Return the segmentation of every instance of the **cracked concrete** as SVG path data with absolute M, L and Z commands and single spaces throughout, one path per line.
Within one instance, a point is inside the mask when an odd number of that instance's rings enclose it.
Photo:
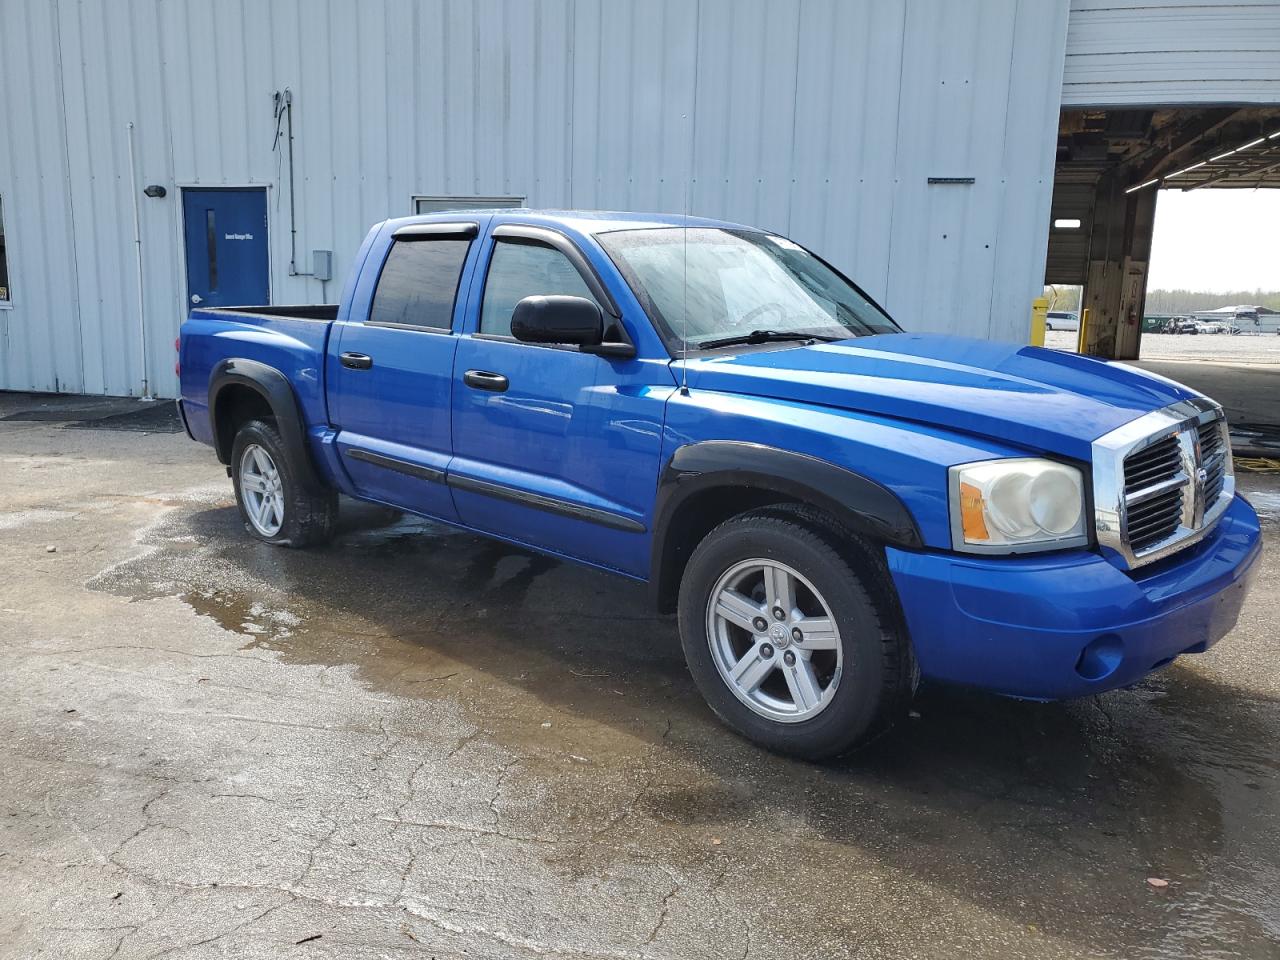
M 1268 506 L 1266 568 L 1237 631 L 1207 655 L 1183 660 L 1137 689 L 1074 704 L 1026 705 L 953 690 L 924 691 L 914 719 L 864 753 L 834 766 L 809 766 L 768 755 L 724 732 L 700 702 L 683 668 L 673 622 L 650 615 L 643 588 L 374 508 L 345 503 L 340 540 L 323 551 L 280 551 L 251 542 L 240 527 L 221 466 L 182 435 L 69 429 L 57 421 L 0 423 L 0 836 L 0 958 L 325 957 L 572 958 L 1152 957 L 1280 955 L 1280 705 L 1277 604 L 1280 478 L 1242 480 Z M 0 417 L 23 400 L 0 394 Z

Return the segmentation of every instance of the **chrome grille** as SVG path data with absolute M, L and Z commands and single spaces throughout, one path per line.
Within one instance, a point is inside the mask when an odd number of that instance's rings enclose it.
M 1176 533 L 1181 520 L 1183 509 L 1183 494 L 1181 489 L 1175 489 L 1128 508 L 1126 531 L 1130 547 L 1138 553 Z
M 1210 529 L 1235 495 L 1229 441 L 1221 409 L 1210 401 L 1198 398 L 1146 415 L 1094 442 L 1094 488 L 1098 543 L 1117 552 L 1130 568 L 1154 561 L 1195 542 Z
M 1137 554 L 1176 534 L 1183 518 L 1184 498 L 1183 491 L 1188 475 L 1184 470 L 1183 449 L 1178 436 L 1174 434 L 1154 441 L 1130 454 L 1124 461 L 1125 535 L 1131 549 Z
M 1132 495 L 1147 487 L 1170 479 L 1177 475 L 1181 467 L 1181 448 L 1176 436 L 1168 436 L 1129 456 L 1125 462 L 1125 490 L 1126 496 Z
M 1228 463 L 1227 450 L 1227 440 L 1225 436 L 1225 420 L 1213 420 L 1200 425 L 1198 429 L 1201 462 L 1206 472 L 1204 487 L 1205 503 L 1214 503 L 1221 493 Z

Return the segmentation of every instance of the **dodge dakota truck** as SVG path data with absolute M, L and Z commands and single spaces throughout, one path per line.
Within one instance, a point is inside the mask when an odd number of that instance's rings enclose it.
M 1257 514 L 1235 490 L 1228 428 L 1218 404 L 1176 383 L 1125 366 L 1032 347 L 903 331 L 868 295 L 817 255 L 771 232 L 704 219 L 630 214 L 488 210 L 387 220 L 367 234 L 337 306 L 192 309 L 179 339 L 180 413 L 191 438 L 211 445 L 228 470 L 248 534 L 270 544 L 304 548 L 330 539 L 341 492 L 648 583 L 658 610 L 675 614 L 688 668 L 700 692 L 725 724 L 768 748 L 809 758 L 831 757 L 868 741 L 904 713 L 922 677 L 1035 700 L 1080 697 L 1132 684 L 1184 654 L 1202 652 L 1234 627 L 1261 549 Z

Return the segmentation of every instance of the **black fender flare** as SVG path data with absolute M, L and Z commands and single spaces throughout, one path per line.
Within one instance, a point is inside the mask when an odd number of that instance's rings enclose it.
M 209 385 L 209 415 L 214 445 L 220 462 L 230 465 L 231 444 L 219 429 L 219 402 L 227 388 L 234 385 L 246 387 L 259 395 L 271 409 L 295 474 L 314 492 L 326 489 L 316 470 L 307 446 L 303 417 L 292 386 L 284 372 L 259 361 L 241 358 L 227 358 L 216 364 L 211 373 Z
M 912 549 L 920 549 L 924 542 L 913 515 L 897 495 L 882 484 L 846 468 L 809 455 L 748 441 L 699 441 L 679 448 L 661 472 L 654 509 L 650 580 L 661 608 L 669 608 L 673 591 L 678 591 L 678 573 L 692 548 L 688 546 L 681 557 L 671 546 L 678 541 L 678 532 L 673 536 L 672 523 L 689 499 L 711 489 L 734 488 L 765 492 L 812 505 L 828 514 L 852 532 L 877 542 Z

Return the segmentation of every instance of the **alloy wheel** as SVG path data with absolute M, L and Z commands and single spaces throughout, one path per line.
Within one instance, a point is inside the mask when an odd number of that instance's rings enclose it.
M 258 533 L 267 538 L 275 537 L 282 528 L 285 510 L 282 478 L 272 458 L 265 448 L 257 444 L 248 444 L 242 453 L 239 470 L 239 480 L 245 511 L 251 524 Z
M 794 723 L 813 719 L 829 705 L 840 681 L 843 662 L 840 634 L 831 609 L 814 585 L 791 567 L 776 561 L 759 558 L 740 561 L 721 575 L 710 595 L 707 611 L 707 632 L 713 660 L 722 678 L 734 695 L 755 713 L 778 722 Z

